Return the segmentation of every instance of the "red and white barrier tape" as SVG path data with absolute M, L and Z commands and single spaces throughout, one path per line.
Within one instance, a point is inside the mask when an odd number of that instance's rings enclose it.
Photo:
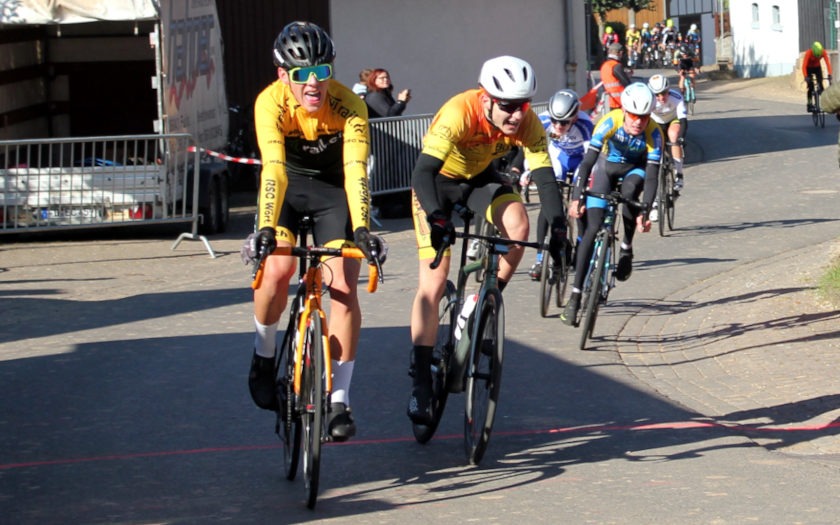
M 261 163 L 260 159 L 254 158 L 234 157 L 218 152 L 204 148 L 197 148 L 194 146 L 188 146 L 188 152 L 194 152 L 197 150 L 208 155 L 219 158 L 226 161 L 252 165 L 260 165 Z

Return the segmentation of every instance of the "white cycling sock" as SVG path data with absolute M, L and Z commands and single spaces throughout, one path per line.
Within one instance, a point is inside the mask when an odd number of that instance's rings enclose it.
M 354 367 L 355 361 L 348 361 L 342 362 L 335 360 L 331 361 L 333 381 L 333 389 L 331 395 L 331 403 L 343 403 L 349 407 L 349 391 Z
M 279 322 L 268 325 L 261 324 L 255 317 L 255 341 L 254 346 L 257 355 L 267 358 L 271 358 L 275 356 L 276 340 L 276 335 Z
M 673 161 L 676 173 L 682 174 L 683 170 L 683 159 L 681 158 L 673 158 Z
M 632 251 L 632 246 L 622 241 L 620 245 L 620 248 L 623 250 L 628 251 Z

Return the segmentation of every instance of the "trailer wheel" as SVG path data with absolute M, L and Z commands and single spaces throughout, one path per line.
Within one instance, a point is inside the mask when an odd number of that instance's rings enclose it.
M 219 206 L 219 211 L 221 219 L 220 228 L 219 232 L 223 232 L 227 230 L 230 219 L 230 187 L 229 178 L 223 175 L 220 179 Z
M 216 177 L 209 182 L 207 197 L 207 205 L 199 210 L 203 217 L 200 230 L 202 234 L 211 235 L 223 231 L 222 202 L 222 194 L 219 181 Z

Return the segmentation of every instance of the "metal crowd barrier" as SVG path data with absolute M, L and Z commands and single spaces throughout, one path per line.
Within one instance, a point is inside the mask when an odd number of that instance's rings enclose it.
M 198 198 L 199 184 L 191 184 L 192 179 L 198 181 L 199 153 L 187 153 L 187 148 L 195 145 L 190 134 L 174 134 L 18 140 L 0 141 L 0 234 L 53 230 L 180 223 L 191 223 L 191 236 L 195 236 L 198 226 Z
M 371 158 L 369 163 L 370 181 L 370 189 L 372 196 L 411 190 L 411 174 L 422 147 L 422 141 L 434 115 L 430 114 L 370 119 L 371 137 Z M 531 104 L 533 109 L 537 114 L 547 109 L 547 102 Z

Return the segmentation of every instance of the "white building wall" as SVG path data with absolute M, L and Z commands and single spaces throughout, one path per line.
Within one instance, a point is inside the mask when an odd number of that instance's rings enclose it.
M 793 71 L 799 53 L 798 44 L 798 2 L 789 0 L 739 0 L 730 3 L 730 16 L 733 38 L 733 66 L 739 75 L 746 78 L 787 75 Z M 780 14 L 780 23 L 773 23 L 773 6 L 778 6 Z M 757 6 L 757 20 L 754 20 L 753 5 Z
M 517 56 L 530 62 L 537 74 L 538 92 L 535 101 L 546 101 L 556 90 L 571 87 L 581 93 L 586 92 L 585 31 L 586 25 L 582 2 L 575 0 L 523 0 L 505 3 L 488 0 L 425 0 L 421 2 L 399 2 L 392 0 L 332 0 L 331 5 L 331 32 L 337 48 L 336 79 L 349 86 L 356 82 L 360 69 L 380 67 L 389 70 L 396 92 L 407 87 L 413 92 L 405 114 L 434 113 L 448 98 L 461 91 L 476 86 L 481 65 L 486 59 L 505 54 Z M 570 2 L 574 52 L 579 67 L 575 75 L 566 73 L 566 1 Z

